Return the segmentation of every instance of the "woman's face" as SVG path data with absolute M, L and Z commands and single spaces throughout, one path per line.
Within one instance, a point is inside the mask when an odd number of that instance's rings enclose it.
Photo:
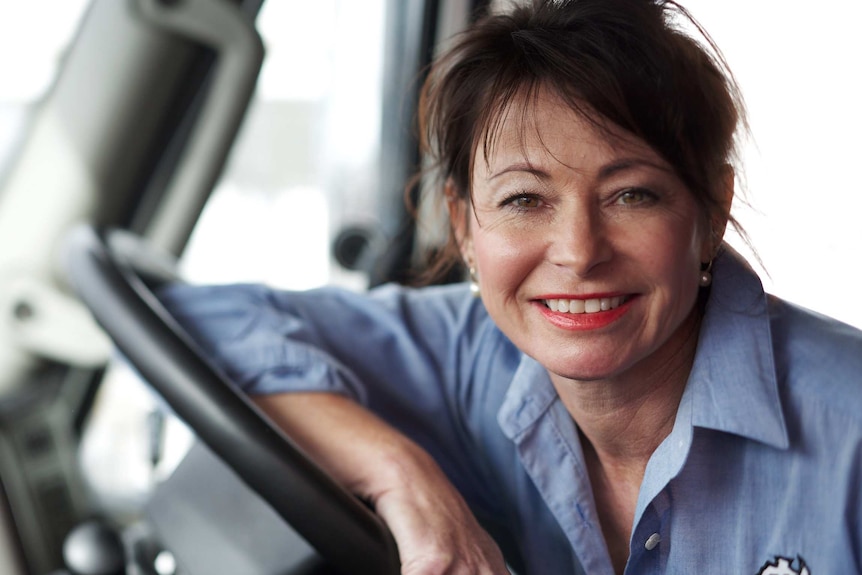
M 486 159 L 480 147 L 473 167 L 473 205 L 450 204 L 464 256 L 476 271 L 484 304 L 495 323 L 522 350 L 543 364 L 552 374 L 581 381 L 614 378 L 654 363 L 643 360 L 667 354 L 669 358 L 688 333 L 682 326 L 693 318 L 701 264 L 712 257 L 707 224 L 693 197 L 666 162 L 642 142 L 620 131 L 613 139 L 547 92 L 524 117 L 517 108 L 505 118 L 493 149 Z M 456 225 L 466 208 L 468 226 Z

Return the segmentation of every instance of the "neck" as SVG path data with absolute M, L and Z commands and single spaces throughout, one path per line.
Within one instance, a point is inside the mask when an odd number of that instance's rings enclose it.
M 671 432 L 694 359 L 700 320 L 699 310 L 694 310 L 687 320 L 659 350 L 619 376 L 605 380 L 584 382 L 566 379 L 552 374 L 551 378 L 564 404 L 579 427 L 584 456 L 602 531 L 615 573 L 622 573 L 628 560 L 632 526 L 641 485 L 649 458 L 658 446 Z
M 661 349 L 625 373 L 610 379 L 584 382 L 567 379 L 552 374 L 551 378 L 564 404 L 578 425 L 580 432 L 602 464 L 642 473 L 651 455 L 672 430 L 677 410 L 694 360 L 699 326 L 699 314 L 695 311 Z

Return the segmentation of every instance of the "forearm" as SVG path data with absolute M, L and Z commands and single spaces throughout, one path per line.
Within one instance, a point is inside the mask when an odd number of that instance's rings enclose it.
M 257 397 L 254 402 L 322 467 L 352 492 L 369 500 L 392 532 L 398 546 L 404 575 L 501 575 L 507 573 L 501 554 L 494 543 L 478 524 L 464 501 L 431 457 L 414 442 L 348 398 L 329 393 L 293 393 Z
M 330 393 L 306 392 L 256 396 L 253 400 L 273 422 L 285 431 L 290 438 L 325 470 L 350 491 L 374 502 L 380 494 L 406 482 L 409 477 L 424 473 L 440 473 L 430 456 L 416 444 L 369 411 L 348 398 Z

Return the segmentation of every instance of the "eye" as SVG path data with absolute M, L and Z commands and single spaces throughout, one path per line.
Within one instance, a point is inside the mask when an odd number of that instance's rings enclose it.
M 539 208 L 541 204 L 540 200 L 536 195 L 522 193 L 518 193 L 507 198 L 501 202 L 501 205 L 509 206 L 521 210 L 527 210 Z
M 516 207 L 523 208 L 535 208 L 539 206 L 539 201 L 537 198 L 529 196 L 521 196 L 514 199 L 513 203 Z
M 620 193 L 617 199 L 617 203 L 627 206 L 635 206 L 654 201 L 656 198 L 655 194 L 644 188 L 630 188 Z

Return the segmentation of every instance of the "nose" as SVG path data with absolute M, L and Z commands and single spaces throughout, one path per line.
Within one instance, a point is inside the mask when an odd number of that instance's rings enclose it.
M 580 205 L 570 210 L 555 222 L 554 230 L 548 250 L 549 261 L 555 265 L 567 268 L 579 277 L 587 277 L 603 264 L 609 262 L 613 256 L 613 249 L 609 226 L 603 219 L 598 207 Z

